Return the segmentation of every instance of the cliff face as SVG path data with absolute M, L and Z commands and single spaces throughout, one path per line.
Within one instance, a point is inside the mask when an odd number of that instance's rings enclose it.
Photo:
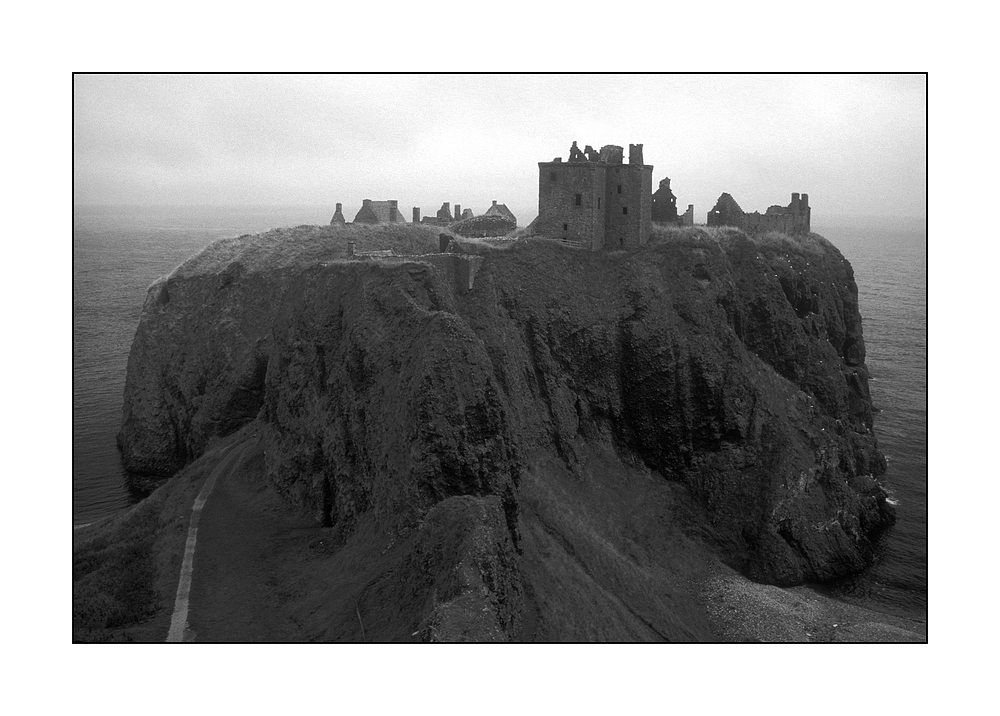
M 537 242 L 487 254 L 471 292 L 458 294 L 438 270 L 418 260 L 313 263 L 299 268 L 253 269 L 237 248 L 222 266 L 183 270 L 151 288 L 130 356 L 120 446 L 129 469 L 167 475 L 203 451 L 207 440 L 257 418 L 265 427 L 267 474 L 291 501 L 348 537 L 360 516 L 372 516 L 390 541 L 423 530 L 455 511 L 435 507 L 461 495 L 477 500 L 459 512 L 507 527 L 507 536 L 460 550 L 455 566 L 492 616 L 480 637 L 516 635 L 523 587 L 534 601 L 538 628 L 555 625 L 560 596 L 544 579 L 551 543 L 573 558 L 601 594 L 616 590 L 620 572 L 648 559 L 666 570 L 670 552 L 661 534 L 675 528 L 668 513 L 619 520 L 595 517 L 602 500 L 612 515 L 629 499 L 640 505 L 669 488 L 692 497 L 700 533 L 725 559 L 755 579 L 782 584 L 830 579 L 864 568 L 873 557 L 873 539 L 894 517 L 876 478 L 885 467 L 874 438 L 857 295 L 850 266 L 833 246 L 818 237 L 752 242 L 740 232 L 719 233 L 715 240 L 691 230 L 659 238 L 641 251 L 593 254 Z M 650 614 L 670 611 L 668 606 L 621 601 L 620 634 L 696 638 L 682 629 L 665 634 Z M 476 610 L 450 611 L 437 604 L 433 624 L 447 623 L 466 636 Z M 601 495 L 570 514 L 559 492 Z

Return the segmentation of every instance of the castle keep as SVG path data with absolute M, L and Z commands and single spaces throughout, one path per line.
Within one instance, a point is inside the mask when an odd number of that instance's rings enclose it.
M 582 153 L 574 140 L 567 163 L 558 158 L 550 162 L 539 162 L 539 215 L 532 225 L 535 231 L 550 237 L 579 244 L 591 250 L 621 248 L 645 244 L 651 232 L 652 182 L 652 165 L 643 165 L 642 144 L 629 145 L 628 164 L 623 164 L 623 147 L 607 144 L 598 152 L 588 145 Z

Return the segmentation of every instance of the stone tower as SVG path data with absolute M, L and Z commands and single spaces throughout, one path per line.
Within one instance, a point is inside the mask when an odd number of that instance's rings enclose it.
M 623 148 L 615 145 L 605 145 L 598 153 L 587 147 L 591 151 L 581 152 L 575 141 L 570 150 L 570 160 L 564 163 L 560 157 L 550 162 L 539 162 L 539 214 L 533 225 L 536 231 L 549 237 L 575 241 L 593 250 L 645 245 L 651 230 L 652 186 L 652 166 L 642 164 L 642 144 L 630 145 L 629 163 L 625 165 Z

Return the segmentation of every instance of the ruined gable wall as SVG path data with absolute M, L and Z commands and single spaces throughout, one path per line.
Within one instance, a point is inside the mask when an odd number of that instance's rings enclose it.
M 589 248 L 598 249 L 604 245 L 605 224 L 604 217 L 604 200 L 606 167 L 602 164 L 587 162 L 540 162 L 539 167 L 539 215 L 534 225 L 538 232 L 552 238 L 561 238 L 579 241 Z M 581 203 L 577 205 L 576 194 L 580 195 Z
M 652 217 L 653 221 L 664 223 L 676 223 L 678 219 L 678 215 L 676 203 L 676 197 L 670 188 L 670 179 L 666 178 L 660 181 L 659 187 L 652 197 Z

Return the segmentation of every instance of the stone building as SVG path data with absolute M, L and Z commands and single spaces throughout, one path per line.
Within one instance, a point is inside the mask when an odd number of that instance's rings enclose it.
M 484 216 L 499 216 L 511 222 L 516 226 L 516 218 L 505 204 L 499 204 L 496 200 L 492 200 L 492 205 L 484 214 Z
M 771 231 L 776 231 L 787 234 L 800 233 L 808 233 L 811 229 L 811 209 L 808 204 L 808 194 L 791 193 L 791 203 L 784 207 L 777 205 L 770 206 L 763 215 L 758 212 L 744 214 L 745 230 L 752 233 L 761 233 Z
M 694 204 L 689 204 L 687 209 L 684 214 L 680 217 L 680 221 L 681 225 L 688 226 L 694 226 Z
M 628 165 L 623 163 L 623 148 L 615 145 L 606 145 L 598 152 L 588 145 L 582 153 L 574 140 L 570 149 L 569 162 L 557 158 L 550 162 L 539 162 L 539 215 L 531 225 L 535 231 L 550 238 L 574 241 L 591 250 L 645 245 L 651 230 L 652 182 L 652 165 L 643 165 L 641 144 L 630 145 Z
M 658 190 L 652 195 L 652 210 L 651 208 L 652 221 L 660 223 L 677 223 L 678 219 L 677 208 L 676 204 L 677 200 L 670 188 L 670 177 L 665 177 L 659 184 Z
M 707 215 L 707 226 L 730 226 L 738 228 L 744 228 L 744 213 L 742 209 L 732 196 L 728 193 L 723 192 L 718 199 L 714 207 Z
M 364 199 L 362 207 L 354 218 L 354 223 L 376 224 L 379 223 L 406 223 L 405 219 L 398 210 L 398 201 L 394 200 L 380 201 L 373 201 L 369 199 Z
M 454 218 L 450 206 L 450 202 L 444 202 L 436 215 L 436 219 L 441 222 L 447 223 L 453 221 Z
M 791 193 L 791 203 L 787 206 L 771 205 L 764 214 L 758 212 L 745 213 L 728 193 L 723 193 L 707 217 L 709 226 L 731 226 L 739 228 L 749 233 L 760 233 L 775 231 L 787 234 L 809 232 L 811 228 L 811 209 L 808 203 L 808 194 Z

